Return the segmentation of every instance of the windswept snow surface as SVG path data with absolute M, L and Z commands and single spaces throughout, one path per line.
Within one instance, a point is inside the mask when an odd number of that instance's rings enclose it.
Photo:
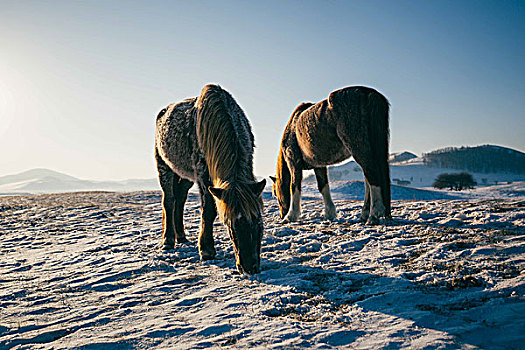
M 160 192 L 109 193 L 95 192 L 0 197 L 0 349 L 170 349 L 233 348 L 286 349 L 301 348 L 324 349 L 340 348 L 375 349 L 379 348 L 454 349 L 461 348 L 520 349 L 525 345 L 525 196 L 523 183 L 475 190 L 459 199 L 411 199 L 393 201 L 393 222 L 376 226 L 367 226 L 359 222 L 361 201 L 341 199 L 352 183 L 332 184 L 339 216 L 333 221 L 324 221 L 322 202 L 313 191 L 305 187 L 302 219 L 299 223 L 281 224 L 276 201 L 265 194 L 265 235 L 263 240 L 262 272 L 254 276 L 241 276 L 236 273 L 231 242 L 223 227 L 216 223 L 215 234 L 218 255 L 216 260 L 201 263 L 196 246 L 200 207 L 198 197 L 191 195 L 186 206 L 185 225 L 190 242 L 165 253 L 159 249 L 161 238 Z M 454 193 L 438 192 L 456 198 Z

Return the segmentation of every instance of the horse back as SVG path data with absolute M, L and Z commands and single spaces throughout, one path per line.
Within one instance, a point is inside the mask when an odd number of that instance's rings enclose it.
M 380 139 L 388 139 L 388 135 L 370 135 L 371 130 L 385 130 L 388 134 L 388 114 L 389 104 L 387 99 L 375 89 L 361 86 L 352 86 L 337 90 L 331 93 L 328 98 L 315 104 L 302 104 L 295 111 L 289 124 L 289 129 L 295 133 L 295 138 L 303 161 L 310 167 L 318 167 L 330 165 L 343 161 L 351 156 L 352 148 L 341 139 L 341 135 L 351 136 L 355 144 L 369 144 L 370 137 Z M 385 116 L 385 120 L 372 120 L 374 114 Z M 379 128 L 371 128 L 370 123 L 381 124 Z M 372 113 L 378 108 L 385 111 L 384 113 Z
M 372 105 L 382 105 L 388 109 L 389 103 L 385 96 L 380 93 L 376 90 L 372 88 L 361 86 L 350 86 L 352 87 L 347 87 L 331 92 L 328 98 L 328 104 L 333 113 L 338 113 L 347 114 L 349 111 L 355 114 L 367 115 L 367 109 L 370 109 Z

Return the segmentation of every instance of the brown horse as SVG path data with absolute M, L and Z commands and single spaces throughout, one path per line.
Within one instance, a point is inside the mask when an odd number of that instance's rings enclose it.
M 206 85 L 198 98 L 192 98 L 170 105 L 159 113 L 156 120 L 155 155 L 163 197 L 163 243 L 165 249 L 173 249 L 175 240 L 179 243 L 187 241 L 183 225 L 183 213 L 188 191 L 195 181 L 198 185 L 201 198 L 201 230 L 199 236 L 199 251 L 202 260 L 214 259 L 216 253 L 212 232 L 214 220 L 218 211 L 221 220 L 226 227 L 233 243 L 238 272 L 257 273 L 260 268 L 260 252 L 263 229 L 262 214 L 263 205 L 261 195 L 266 181 L 257 182 L 253 173 L 253 159 L 254 139 L 249 122 L 242 110 L 230 94 L 217 85 Z
M 278 156 L 276 177 L 271 177 L 274 182 L 273 191 L 279 202 L 280 216 L 287 221 L 296 221 L 300 216 L 300 204 L 302 173 L 303 169 L 314 169 L 319 190 L 323 196 L 325 207 L 325 218 L 334 219 L 337 213 L 330 193 L 326 166 L 340 162 L 352 156 L 362 168 L 365 176 L 365 196 L 361 220 L 370 224 L 377 224 L 380 217 L 391 218 L 390 178 L 388 161 L 389 151 L 389 102 L 382 94 L 371 88 L 356 86 L 345 88 L 332 92 L 328 98 L 316 104 L 303 103 L 295 109 L 284 131 Z

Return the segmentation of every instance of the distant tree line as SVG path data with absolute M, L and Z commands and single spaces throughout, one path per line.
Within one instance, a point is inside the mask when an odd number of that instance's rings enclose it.
M 434 167 L 464 170 L 480 173 L 491 173 L 500 172 L 521 174 L 525 173 L 525 153 L 503 147 L 488 145 L 473 147 L 449 147 L 423 154 L 423 161 L 427 166 Z
M 433 187 L 440 189 L 448 188 L 454 190 L 460 191 L 464 189 L 470 189 L 477 185 L 476 180 L 475 182 L 472 175 L 466 172 L 460 173 L 448 173 L 440 174 L 433 183 Z

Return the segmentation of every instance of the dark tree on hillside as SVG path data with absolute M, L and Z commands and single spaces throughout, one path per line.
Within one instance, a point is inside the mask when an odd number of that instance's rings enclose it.
M 466 172 L 460 173 L 448 173 L 440 174 L 433 183 L 433 187 L 440 189 L 447 188 L 454 190 L 460 191 L 464 189 L 469 189 L 474 187 L 477 183 L 473 179 L 472 175 Z
M 502 172 L 521 174 L 525 174 L 525 154 L 519 151 L 499 146 L 485 145 L 474 147 L 462 147 L 458 148 L 450 147 L 437 150 L 423 154 L 423 158 L 424 162 L 427 166 L 462 170 L 481 173 Z

